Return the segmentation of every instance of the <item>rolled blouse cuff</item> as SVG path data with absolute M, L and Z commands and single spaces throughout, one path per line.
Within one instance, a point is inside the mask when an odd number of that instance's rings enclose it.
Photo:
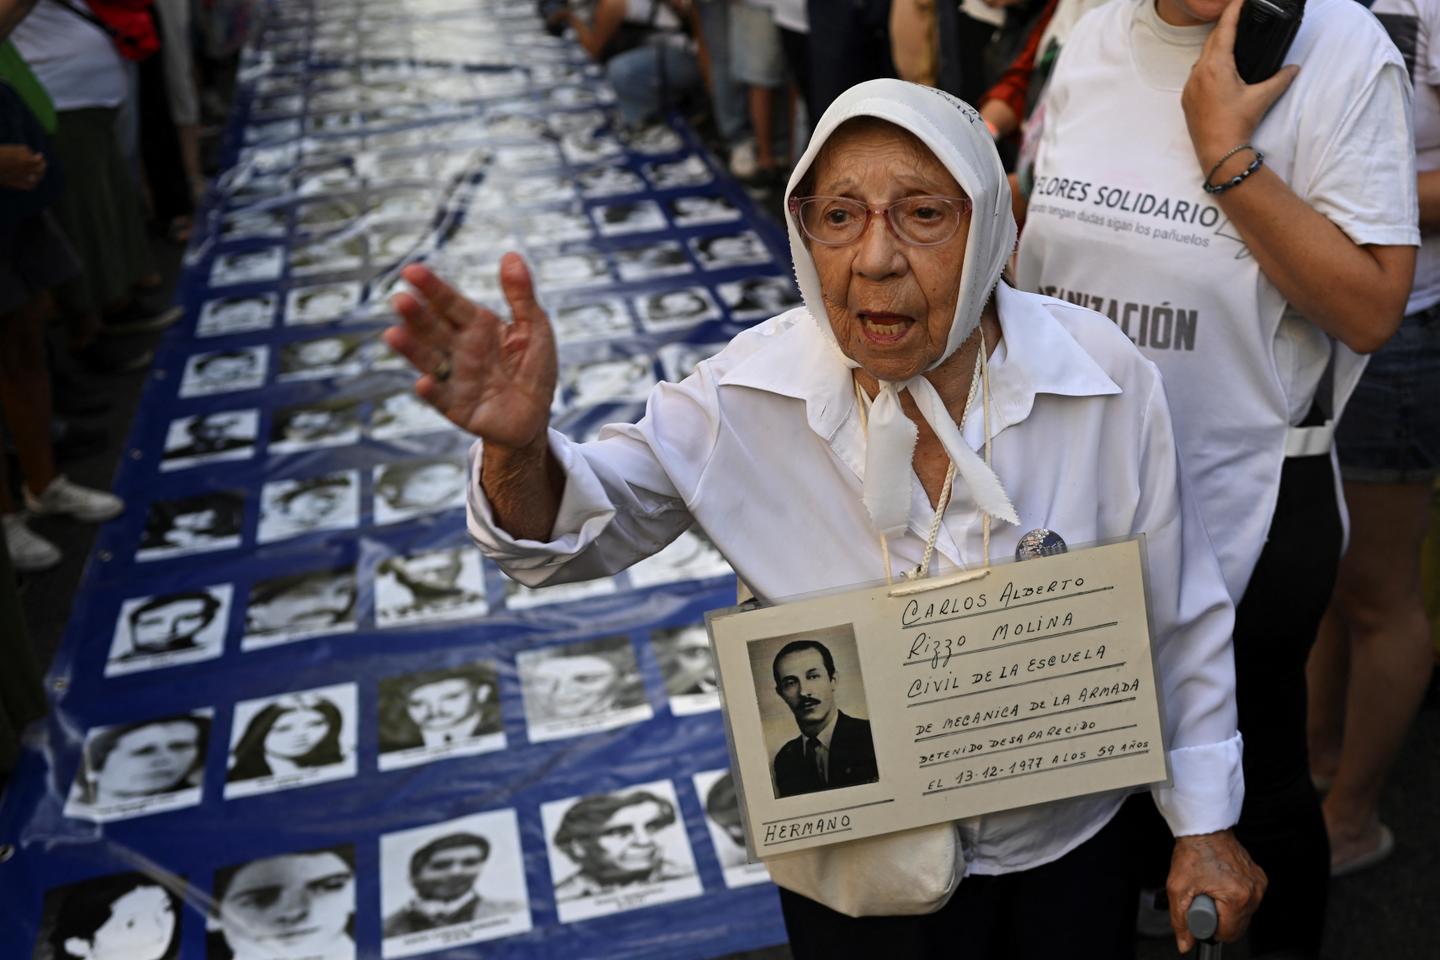
M 548 541 L 513 538 L 496 524 L 491 506 L 480 484 L 483 441 L 477 440 L 469 451 L 470 482 L 467 498 L 467 525 L 469 533 L 485 554 L 498 563 L 514 579 L 529 587 L 540 586 L 562 566 L 587 548 L 615 517 L 615 510 L 594 470 L 566 436 L 551 428 L 548 435 L 550 449 L 562 466 L 566 480 L 555 523 Z
M 1216 743 L 1172 749 L 1168 753 L 1173 785 L 1152 787 L 1154 802 L 1175 836 L 1206 834 L 1228 829 L 1238 821 L 1244 794 L 1244 785 L 1241 763 L 1243 744 L 1238 731 L 1231 739 Z

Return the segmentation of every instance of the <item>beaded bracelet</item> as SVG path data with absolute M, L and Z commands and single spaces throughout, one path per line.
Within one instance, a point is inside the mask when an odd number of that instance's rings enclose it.
M 1265 158 L 1263 153 L 1248 143 L 1239 145 L 1229 151 L 1212 167 L 1203 184 L 1203 188 L 1207 194 L 1217 195 L 1235 187 L 1257 171 L 1263 163 Z M 1249 150 L 1255 154 L 1254 158 L 1246 169 L 1223 183 L 1213 185 L 1211 181 L 1215 174 L 1229 158 L 1244 150 Z

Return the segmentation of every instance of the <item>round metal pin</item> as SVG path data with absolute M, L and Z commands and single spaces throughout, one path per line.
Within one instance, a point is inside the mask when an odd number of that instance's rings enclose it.
M 1067 546 L 1062 537 L 1053 531 L 1043 528 L 1036 528 L 1022 535 L 1017 543 L 1014 557 L 1019 561 L 1057 555 L 1067 552 Z

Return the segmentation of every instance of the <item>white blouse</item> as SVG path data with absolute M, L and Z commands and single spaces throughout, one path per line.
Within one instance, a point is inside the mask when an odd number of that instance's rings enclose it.
M 568 476 L 551 542 L 515 540 L 496 527 L 479 480 L 481 443 L 472 447 L 468 529 L 483 551 L 517 580 L 530 586 L 611 575 L 658 550 L 697 522 L 756 595 L 767 602 L 876 581 L 883 577 L 881 546 L 860 498 L 865 442 L 850 376 L 803 307 L 744 332 L 682 382 L 657 385 L 640 423 L 608 426 L 597 441 L 579 444 L 552 430 L 549 442 Z M 991 545 L 994 558 L 1010 557 L 1021 534 L 1040 526 L 1056 532 L 1073 546 L 1145 532 L 1154 645 L 1173 783 L 1152 792 L 1175 835 L 1214 832 L 1236 823 L 1243 795 L 1230 637 L 1234 613 L 1215 557 L 1178 467 L 1171 422 L 1157 370 L 1106 317 L 1060 301 L 1018 292 L 1002 284 L 997 297 L 1003 338 L 990 359 L 993 465 L 1023 520 L 1019 529 L 995 520 Z M 994 874 L 1032 868 L 1060 857 L 1098 832 L 1121 807 L 1123 790 L 962 820 L 961 832 L 969 873 Z M 980 562 L 982 517 L 958 479 L 937 540 L 935 576 Z M 895 574 L 920 562 L 934 509 L 913 472 L 909 530 L 890 544 Z M 983 446 L 983 418 L 972 415 L 962 432 L 974 449 Z

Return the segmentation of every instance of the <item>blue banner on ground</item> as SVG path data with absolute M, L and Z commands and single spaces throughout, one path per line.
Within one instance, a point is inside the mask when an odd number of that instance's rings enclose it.
M 519 587 L 478 554 L 463 529 L 468 438 L 413 396 L 413 374 L 380 341 L 401 265 L 423 259 L 478 301 L 501 307 L 495 264 L 505 249 L 525 253 L 557 332 L 563 368 L 552 421 L 574 437 L 592 437 L 603 423 L 636 417 L 655 382 L 678 379 L 742 328 L 796 303 L 783 237 L 680 122 L 623 130 L 603 75 L 572 42 L 546 35 L 531 0 L 295 0 L 270 5 L 245 56 L 225 161 L 182 275 L 185 318 L 160 349 L 115 486 L 130 508 L 101 532 L 50 680 L 54 711 L 32 735 L 0 816 L 1 956 L 45 960 L 98 956 L 137 960 L 441 956 L 712 957 L 784 940 L 775 894 L 762 867 L 746 864 L 702 614 L 734 602 L 735 580 L 714 548 L 694 531 L 616 578 L 538 590 Z

